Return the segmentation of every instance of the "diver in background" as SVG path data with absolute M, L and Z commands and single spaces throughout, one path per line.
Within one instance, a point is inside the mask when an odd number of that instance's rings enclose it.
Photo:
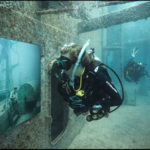
M 86 43 L 83 47 L 72 43 L 71 45 L 66 45 L 61 51 L 61 56 L 54 63 L 53 67 L 57 70 L 59 70 L 60 71 L 56 73 L 56 77 L 58 78 L 59 82 L 58 86 L 58 90 L 60 93 L 64 98 L 64 99 L 74 111 L 75 115 L 86 114 L 89 110 L 91 115 L 87 116 L 88 121 L 100 119 L 103 115 L 104 116 L 108 117 L 108 115 L 110 111 L 110 107 L 113 106 L 117 106 L 122 104 L 122 100 L 117 90 L 113 84 L 111 79 L 107 71 L 103 66 L 103 64 L 94 54 L 94 49 L 91 49 L 87 51 L 86 50 L 83 52 L 84 49 L 86 49 Z M 81 57 L 81 55 L 82 51 L 83 53 Z
M 147 71 L 146 72 L 145 67 L 146 65 L 140 62 L 137 63 L 134 59 L 135 59 L 135 55 L 136 55 L 138 51 L 137 48 L 134 48 L 131 54 L 132 57 L 128 62 L 124 68 L 124 76 L 125 80 L 127 80 L 129 82 L 135 82 L 137 83 L 140 79 L 142 77 L 146 75 L 148 78 L 149 76 L 149 75 Z
M 10 109 L 10 113 L 9 111 L 10 115 L 9 118 L 11 125 L 13 124 L 12 120 L 15 115 L 15 114 L 19 116 L 17 117 L 20 117 L 20 114 L 18 110 L 18 98 L 17 91 L 17 87 L 13 87 L 15 88 L 11 91 L 9 101 Z

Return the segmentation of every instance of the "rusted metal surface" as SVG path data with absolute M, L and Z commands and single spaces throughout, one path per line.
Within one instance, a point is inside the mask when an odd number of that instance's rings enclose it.
M 115 25 L 125 23 L 132 21 L 136 21 L 142 19 L 148 19 L 146 18 L 150 17 L 150 2 L 148 1 L 146 2 L 141 3 L 143 4 L 139 4 L 135 6 L 129 8 L 123 9 L 120 11 L 113 12 L 109 14 L 104 15 L 96 18 L 94 18 L 88 21 L 83 21 L 78 23 L 78 33 L 88 32 L 94 30 L 98 29 L 105 28 Z
M 59 13 L 66 12 L 74 10 L 73 8 L 64 8 L 60 9 L 51 9 L 40 11 L 35 12 L 39 15 L 48 14 L 54 14 Z

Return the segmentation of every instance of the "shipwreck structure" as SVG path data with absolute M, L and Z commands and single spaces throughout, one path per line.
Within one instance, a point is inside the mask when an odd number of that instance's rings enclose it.
M 79 34 L 82 33 L 103 28 L 106 28 L 111 26 L 120 24 L 125 23 L 132 21 L 136 21 L 140 19 L 148 19 L 146 18 L 150 17 L 150 2 L 148 1 L 147 1 L 140 4 L 133 6 L 132 7 L 123 9 L 119 11 L 117 11 L 107 14 L 101 16 L 96 18 L 94 18 L 88 21 L 83 21 L 78 23 L 78 32 Z

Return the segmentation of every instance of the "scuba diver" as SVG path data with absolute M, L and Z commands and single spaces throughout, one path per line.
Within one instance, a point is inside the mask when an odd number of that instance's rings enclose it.
M 134 48 L 131 54 L 132 57 L 128 62 L 124 68 L 124 77 L 126 81 L 131 82 L 135 82 L 137 83 L 139 81 L 141 77 L 146 76 L 150 78 L 150 77 L 147 71 L 145 70 L 146 64 L 144 64 L 140 62 L 137 63 L 134 59 L 137 52 L 138 52 L 137 48 Z
M 111 106 L 118 106 L 118 107 L 122 104 L 122 100 L 120 95 L 115 87 L 112 82 L 111 78 L 103 64 L 98 57 L 96 57 L 94 53 L 94 49 L 86 50 L 88 45 L 89 45 L 89 41 L 87 41 L 84 45 L 83 47 L 79 45 L 72 43 L 70 45 L 66 45 L 62 48 L 61 52 L 61 56 L 53 63 L 53 67 L 57 70 L 55 74 L 59 81 L 58 86 L 58 90 L 68 104 L 74 111 L 74 112 L 77 116 L 81 114 L 86 115 L 89 110 L 90 114 L 86 116 L 87 121 L 97 120 L 103 117 L 108 117 L 109 113 L 111 112 L 110 109 Z

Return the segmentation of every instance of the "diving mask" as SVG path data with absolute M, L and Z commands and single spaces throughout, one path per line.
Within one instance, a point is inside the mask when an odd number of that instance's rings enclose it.
M 72 61 L 68 58 L 64 56 L 62 56 L 56 60 L 58 61 L 56 62 L 59 68 L 62 69 L 66 70 L 66 71 L 70 69 L 72 65 Z

